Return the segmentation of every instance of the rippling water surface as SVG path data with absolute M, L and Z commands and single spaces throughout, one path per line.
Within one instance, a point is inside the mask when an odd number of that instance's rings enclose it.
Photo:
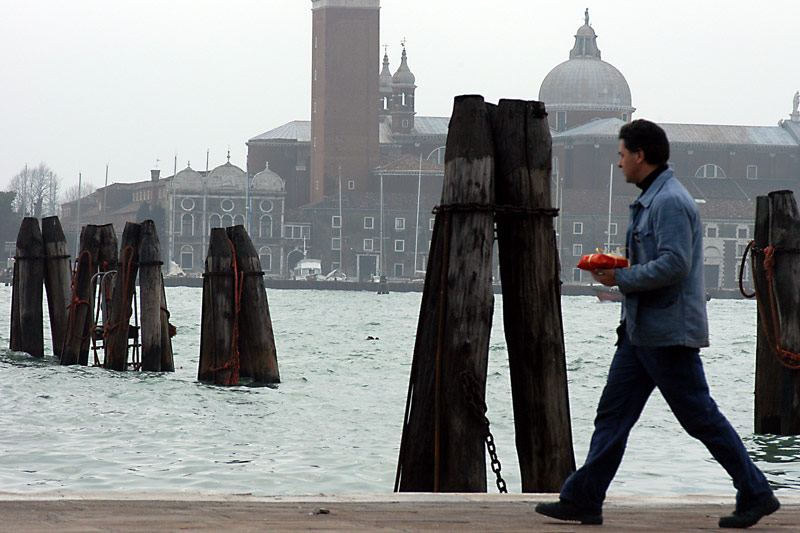
M 282 381 L 276 388 L 243 386 L 222 388 L 196 382 L 200 331 L 201 288 L 168 288 L 167 299 L 178 334 L 174 339 L 176 373 L 165 374 L 112 372 L 97 368 L 59 366 L 48 346 L 50 333 L 45 326 L 47 356 L 41 362 L 8 350 L 11 288 L 0 289 L 0 491 L 87 490 L 156 490 L 270 494 L 300 494 L 392 491 L 421 294 L 413 293 L 376 294 L 367 292 L 268 290 Z M 713 396 L 739 432 L 755 460 L 775 486 L 787 491 L 800 491 L 800 440 L 795 437 L 758 436 L 752 433 L 755 330 L 755 306 L 752 301 L 713 300 L 708 304 L 713 345 L 702 352 Z M 617 493 L 732 493 L 731 481 L 703 447 L 683 432 L 659 394 L 655 392 L 629 440 L 628 451 L 611 490 Z M 566 341 L 575 460 L 581 465 L 587 449 L 595 410 L 612 352 L 619 304 L 600 303 L 592 297 L 563 297 L 562 304 Z M 502 329 L 502 300 L 497 296 L 491 342 L 487 403 L 503 472 L 511 492 L 521 491 L 515 452 L 507 355 Z

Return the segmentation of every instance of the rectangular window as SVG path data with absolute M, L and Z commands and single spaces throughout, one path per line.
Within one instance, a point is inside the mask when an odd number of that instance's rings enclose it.
M 430 218 L 429 221 L 429 230 L 432 231 L 433 231 L 435 224 L 435 218 Z
M 364 217 L 364 226 L 363 224 L 364 229 L 374 229 L 374 217 Z
M 745 244 L 738 244 L 737 247 L 737 255 L 740 259 L 742 255 L 743 255 L 747 245 Z
M 334 250 L 340 250 L 341 248 L 341 242 L 339 238 L 335 237 L 331 239 L 331 249 Z
M 758 169 L 756 165 L 748 165 L 746 168 L 746 177 L 749 179 L 757 179 Z
M 394 266 L 394 276 L 397 277 L 402 277 L 403 275 L 403 264 L 401 263 L 395 263 Z
M 573 225 L 573 234 L 578 235 L 583 233 L 583 223 L 581 222 L 574 222 Z
M 395 230 L 396 230 L 400 231 L 405 229 L 405 218 L 398 217 L 396 218 L 395 219 Z
M 717 227 L 713 226 L 707 226 L 706 231 L 706 236 L 709 238 L 716 238 L 717 236 Z
M 572 251 L 573 249 L 573 256 L 578 257 L 582 256 L 582 244 L 573 244 Z
M 581 269 L 575 268 L 573 268 L 572 273 L 572 281 L 575 282 L 580 282 L 581 280 Z
M 557 114 L 557 130 L 560 131 L 564 130 L 566 127 L 566 112 L 564 111 L 558 111 Z
M 355 181 L 353 180 L 349 180 L 348 183 L 348 189 L 351 190 L 355 190 Z
M 364 251 L 373 251 L 373 239 L 369 238 L 370 239 L 364 239 L 363 243 L 363 247 Z
M 337 215 L 331 217 L 331 227 L 334 228 L 341 228 L 341 217 Z
M 394 243 L 394 251 L 397 252 L 404 252 L 404 247 L 405 241 L 403 240 L 395 240 Z
M 737 238 L 742 239 L 747 239 L 748 237 L 748 228 L 746 227 L 741 227 L 737 228 Z
M 610 226 L 610 235 L 617 235 L 618 230 L 617 223 L 611 223 Z
M 310 238 L 310 226 L 300 226 L 301 234 L 301 238 Z

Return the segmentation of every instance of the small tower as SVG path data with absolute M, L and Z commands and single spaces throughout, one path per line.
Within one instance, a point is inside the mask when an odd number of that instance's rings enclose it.
M 388 53 L 385 49 L 385 53 L 383 59 L 383 66 L 379 78 L 379 113 L 381 118 L 391 115 L 392 87 L 393 78 L 389 67 L 389 62 Z
M 403 41 L 403 46 L 400 66 L 392 78 L 392 96 L 391 109 L 392 129 L 393 133 L 408 134 L 413 130 L 415 110 L 414 109 L 415 77 L 408 67 L 405 44 Z

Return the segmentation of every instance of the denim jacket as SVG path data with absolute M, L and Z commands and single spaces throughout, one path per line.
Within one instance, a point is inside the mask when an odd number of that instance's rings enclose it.
M 642 193 L 630 207 L 630 216 L 626 239 L 627 253 L 630 263 L 630 267 L 615 269 L 616 280 L 623 297 L 622 317 L 631 343 L 638 346 L 670 346 L 677 345 L 697 348 L 708 346 L 708 328 L 703 270 L 702 227 L 698 209 L 692 197 L 679 181 L 673 177 L 673 169 L 667 169 L 656 178 L 647 190 Z

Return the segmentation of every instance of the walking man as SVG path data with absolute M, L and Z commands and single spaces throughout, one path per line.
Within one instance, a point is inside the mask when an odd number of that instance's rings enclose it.
M 584 524 L 602 524 L 602 505 L 608 488 L 622 459 L 629 433 L 640 415 L 651 392 L 657 387 L 682 426 L 692 436 L 700 440 L 731 477 L 737 490 L 736 507 L 732 515 L 720 518 L 719 527 L 747 528 L 778 509 L 780 505 L 763 474 L 752 462 L 740 438 L 710 396 L 698 350 L 709 345 L 703 274 L 702 228 L 698 209 L 690 195 L 668 168 L 669 145 L 666 133 L 657 124 L 644 120 L 636 120 L 620 128 L 619 163 L 627 182 L 635 184 L 642 191 L 631 207 L 626 243 L 630 264 L 628 268 L 598 269 L 592 273 L 595 280 L 607 286 L 618 286 L 623 295 L 621 324 L 618 329 L 617 347 L 599 403 L 589 451 L 584 465 L 568 478 L 562 488 L 559 502 L 537 504 L 536 512 L 558 519 L 578 521 Z

